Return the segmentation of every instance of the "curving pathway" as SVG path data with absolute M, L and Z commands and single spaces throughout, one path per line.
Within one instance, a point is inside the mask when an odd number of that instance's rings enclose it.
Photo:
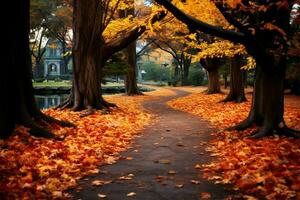
M 223 199 L 227 196 L 232 193 L 223 186 L 214 184 L 201 178 L 201 170 L 193 168 L 197 164 L 201 164 L 209 162 L 211 158 L 205 150 L 206 144 L 210 139 L 210 133 L 212 129 L 207 122 L 196 117 L 190 114 L 175 110 L 169 107 L 165 103 L 169 100 L 187 95 L 188 93 L 178 89 L 174 89 L 178 95 L 171 96 L 149 101 L 144 103 L 143 107 L 158 116 L 154 122 L 143 130 L 141 136 L 135 140 L 132 148 L 122 154 L 122 157 L 128 159 L 120 159 L 116 164 L 101 166 L 101 170 L 99 174 L 87 177 L 79 182 L 80 190 L 71 192 L 75 199 L 89 200 L 100 199 L 97 194 L 101 193 L 107 196 L 103 199 L 112 200 L 124 200 L 128 199 L 137 200 L 199 200 L 202 192 L 207 192 L 211 194 L 211 200 Z M 112 183 L 97 187 L 91 185 L 91 181 L 100 179 L 103 180 L 112 180 Z M 126 196 L 130 193 L 132 196 Z

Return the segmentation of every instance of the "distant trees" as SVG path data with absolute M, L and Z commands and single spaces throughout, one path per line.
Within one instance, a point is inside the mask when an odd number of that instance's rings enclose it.
M 284 103 L 283 95 L 287 53 L 287 39 L 290 28 L 290 17 L 291 11 L 294 1 L 278 1 L 242 1 L 242 3 L 231 1 L 232 5 L 224 4 L 221 2 L 217 2 L 216 5 L 228 22 L 235 26 L 236 30 L 227 30 L 221 27 L 213 26 L 186 14 L 179 9 L 167 0 L 155 0 L 160 4 L 170 11 L 174 16 L 186 24 L 191 30 L 200 31 L 235 42 L 243 44 L 249 54 L 255 58 L 257 64 L 256 73 L 256 78 L 252 106 L 248 118 L 234 128 L 238 130 L 243 130 L 255 124 L 262 126 L 260 130 L 251 136 L 255 138 L 266 136 L 275 132 L 290 136 L 299 137 L 298 133 L 286 127 L 283 117 Z

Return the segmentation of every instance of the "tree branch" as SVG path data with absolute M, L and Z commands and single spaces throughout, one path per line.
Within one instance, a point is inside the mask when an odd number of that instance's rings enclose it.
M 139 52 L 136 53 L 136 56 L 139 57 L 144 54 L 145 50 L 156 40 L 154 38 L 153 40 L 149 40 L 151 41 L 149 42 L 144 46 L 142 48 Z
M 133 42 L 147 30 L 147 23 L 143 23 L 142 25 L 138 26 L 132 30 L 126 33 L 125 34 L 125 35 L 105 45 L 105 49 L 104 51 L 109 58 L 112 54 L 113 54 L 125 48 L 130 44 Z M 162 11 L 159 12 L 159 13 L 154 16 L 150 19 L 151 24 L 153 24 L 158 21 L 162 20 L 166 15 L 166 12 Z
M 229 40 L 233 42 L 243 43 L 245 39 L 245 35 L 242 33 L 230 30 L 227 30 L 221 27 L 210 25 L 199 20 L 185 13 L 179 9 L 170 2 L 167 0 L 155 0 L 157 3 L 163 6 L 175 16 L 176 18 L 189 26 L 190 30 L 198 30 L 204 32 L 204 33 L 214 35 L 214 36 Z
M 218 9 L 222 14 L 227 21 L 234 26 L 241 32 L 248 35 L 249 31 L 242 23 L 235 19 L 228 13 L 228 9 L 224 7 L 222 2 L 219 1 L 215 3 L 215 4 Z
M 176 59 L 177 61 L 177 57 L 176 53 L 175 53 L 172 51 L 168 49 L 162 47 L 159 43 L 155 42 L 153 42 L 158 48 L 172 55 L 172 57 Z

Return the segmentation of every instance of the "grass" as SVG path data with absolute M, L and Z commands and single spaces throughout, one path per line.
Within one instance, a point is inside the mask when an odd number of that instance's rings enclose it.
M 71 81 L 50 81 L 46 82 L 33 82 L 33 86 L 36 87 L 71 87 Z M 124 83 L 115 83 L 109 82 L 105 84 L 102 84 L 102 87 L 113 87 L 124 86 Z

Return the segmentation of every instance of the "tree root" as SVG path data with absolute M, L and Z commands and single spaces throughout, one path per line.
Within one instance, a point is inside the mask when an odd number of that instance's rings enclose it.
M 248 136 L 245 137 L 249 138 L 258 139 L 264 137 L 272 135 L 274 130 L 272 127 L 264 127 L 259 130 L 260 131 L 255 131 L 255 132 Z
M 65 101 L 55 107 L 54 109 L 61 109 L 62 110 L 68 108 L 72 108 L 74 104 L 74 103 L 69 96 Z
M 285 136 L 294 138 L 299 139 L 300 137 L 300 131 L 296 130 L 294 130 L 285 126 L 285 127 L 279 129 L 278 132 L 280 135 L 284 135 Z
M 256 131 L 249 136 L 246 137 L 249 138 L 257 139 L 268 136 L 273 136 L 271 135 L 277 134 L 282 136 L 291 137 L 297 139 L 299 139 L 300 137 L 300 131 L 291 129 L 285 126 L 282 128 L 275 128 L 271 126 L 264 126 L 266 127 L 262 127 L 259 131 Z
M 67 121 L 59 120 L 56 119 L 52 117 L 46 115 L 41 112 L 38 112 L 35 117 L 36 120 L 42 120 L 48 123 L 55 123 L 63 127 L 75 127 L 75 125 L 74 124 Z
M 81 118 L 94 114 L 96 110 L 90 107 L 91 108 L 88 108 L 86 112 L 80 115 L 80 119 Z
M 207 90 L 206 92 L 203 92 L 208 95 L 215 94 L 223 94 L 223 92 L 221 91 L 211 91 Z
M 234 130 L 241 131 L 246 130 L 246 129 L 251 127 L 252 126 L 254 122 L 254 118 L 252 117 L 248 117 L 248 118 L 236 125 L 232 127 L 227 128 L 226 130 L 230 131 Z
M 144 93 L 140 92 L 135 93 L 125 94 L 128 96 L 137 96 L 144 95 Z
M 61 137 L 59 137 L 55 135 L 48 130 L 36 124 L 33 120 L 29 119 L 20 124 L 30 129 L 29 132 L 30 135 L 37 137 L 43 138 L 52 139 L 60 141 L 65 140 L 63 139 L 67 136 Z
M 246 101 L 248 100 L 244 97 L 240 97 L 236 98 L 227 96 L 224 100 L 219 101 L 219 103 L 225 103 L 230 102 L 241 103 Z

